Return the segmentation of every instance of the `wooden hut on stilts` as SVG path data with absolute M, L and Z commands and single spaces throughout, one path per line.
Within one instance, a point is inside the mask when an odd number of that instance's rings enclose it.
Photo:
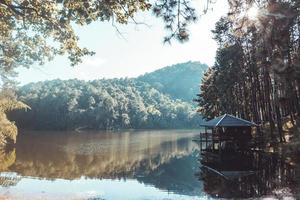
M 234 116 L 227 114 L 221 116 L 216 118 L 209 121 L 204 122 L 200 125 L 204 128 L 200 131 L 199 143 L 201 155 L 201 161 L 205 164 L 227 166 L 225 165 L 229 163 L 233 164 L 235 161 L 240 162 L 242 158 L 245 159 L 249 152 L 253 147 L 251 144 L 252 138 L 252 128 L 258 126 L 254 123 Z

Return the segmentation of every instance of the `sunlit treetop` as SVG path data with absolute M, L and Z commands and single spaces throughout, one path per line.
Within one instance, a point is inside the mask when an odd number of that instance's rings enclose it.
M 234 22 L 236 30 L 242 32 L 246 32 L 248 27 L 249 28 L 254 26 L 260 30 L 270 28 L 268 27 L 277 24 L 282 24 L 288 26 L 290 21 L 294 20 L 298 16 L 300 15 L 300 10 L 299 12 L 300 5 L 300 1 L 296 0 L 259 0 L 261 1 L 253 0 L 228 0 L 230 9 L 228 15 L 230 20 Z
M 196 15 L 195 11 L 190 5 L 190 0 L 158 0 L 151 3 L 147 0 L 77 0 L 79 1 L 66 0 L 0 0 L 0 68 L 2 81 L 8 77 L 12 77 L 14 69 L 21 66 L 28 67 L 36 62 L 42 64 L 46 61 L 51 60 L 56 55 L 60 55 L 67 54 L 72 66 L 78 64 L 84 55 L 91 55 L 94 53 L 87 49 L 78 45 L 78 38 L 73 28 L 75 24 L 80 26 L 87 25 L 94 21 L 110 21 L 115 28 L 119 24 L 126 24 L 129 22 L 135 22 L 135 14 L 139 12 L 150 11 L 152 10 L 156 16 L 163 19 L 170 34 L 166 36 L 165 41 L 169 42 L 172 38 L 176 38 L 181 41 L 187 40 L 189 35 L 187 29 L 188 24 L 196 20 Z
M 291 46 L 298 43 L 300 34 L 299 30 L 300 2 L 299 0 L 263 0 L 259 1 L 249 0 L 229 0 L 230 6 L 229 18 L 233 25 L 233 33 L 242 40 L 254 34 L 258 35 L 256 47 L 262 47 L 258 49 L 258 55 L 267 58 L 267 64 L 278 74 L 284 74 L 288 72 L 292 69 L 299 74 L 300 70 L 299 59 L 300 61 L 299 50 L 296 44 L 294 49 Z M 292 59 L 294 63 L 291 68 L 291 64 Z

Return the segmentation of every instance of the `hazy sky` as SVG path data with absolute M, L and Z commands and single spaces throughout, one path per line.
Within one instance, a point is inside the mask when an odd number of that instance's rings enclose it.
M 18 81 L 22 84 L 44 80 L 49 80 L 58 78 L 63 79 L 68 79 L 75 78 L 87 80 L 103 78 L 126 77 L 133 77 L 170 65 L 182 62 L 190 61 L 198 61 L 211 65 L 214 63 L 214 59 L 217 46 L 215 41 L 213 40 L 211 31 L 214 27 L 215 22 L 222 16 L 226 14 L 227 8 L 226 0 L 218 0 L 216 4 L 212 5 L 213 9 L 206 14 L 200 17 L 198 22 L 190 26 L 190 30 L 191 36 L 189 41 L 182 44 L 174 40 L 171 45 L 162 43 L 165 32 L 162 22 L 151 15 L 142 14 L 137 20 L 147 22 L 149 27 L 142 25 L 135 25 L 119 26 L 119 29 L 122 33 L 122 37 L 117 33 L 115 28 L 109 23 L 94 23 L 88 26 L 77 28 L 76 31 L 80 38 L 80 44 L 96 52 L 96 55 L 84 58 L 83 63 L 71 68 L 66 57 L 56 57 L 54 61 L 47 63 L 43 66 L 36 65 L 29 69 L 22 68 L 18 70 L 19 74 Z M 202 7 L 199 2 L 198 7 Z

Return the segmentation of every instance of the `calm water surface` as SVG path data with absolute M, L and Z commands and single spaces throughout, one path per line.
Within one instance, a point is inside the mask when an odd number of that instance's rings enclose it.
M 197 144 L 191 141 L 198 131 L 169 131 L 145 131 L 111 132 L 25 132 L 19 134 L 18 143 L 15 149 L 5 152 L 1 152 L 2 157 L 0 167 L 0 199 L 93 199 L 117 200 L 176 199 L 209 199 L 208 195 L 203 192 L 203 186 L 195 174 L 199 169 Z
M 280 159 L 276 156 L 268 156 L 261 159 L 255 158 L 253 164 L 257 167 L 257 171 L 254 175 L 231 180 L 226 180 L 203 167 L 199 162 L 199 152 L 198 145 L 191 140 L 197 135 L 198 131 L 170 130 L 156 131 L 99 132 L 20 132 L 17 146 L 10 150 L 0 150 L 0 200 L 15 199 L 43 199 L 100 200 L 192 200 L 222 198 L 299 199 L 299 183 L 294 181 L 294 177 L 300 179 L 298 171 L 284 160 Z

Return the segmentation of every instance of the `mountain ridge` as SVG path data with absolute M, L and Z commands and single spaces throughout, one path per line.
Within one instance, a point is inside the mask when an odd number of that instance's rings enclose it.
M 174 99 L 180 99 L 189 102 L 191 102 L 199 91 L 199 86 L 203 75 L 208 68 L 208 65 L 202 63 L 198 61 L 187 61 L 189 62 L 180 63 L 168 66 L 162 68 L 149 73 L 146 73 L 137 77 L 136 79 L 141 81 L 146 82 L 156 89 L 164 93 L 164 94 L 168 94 Z M 183 83 L 178 85 L 178 81 Z

